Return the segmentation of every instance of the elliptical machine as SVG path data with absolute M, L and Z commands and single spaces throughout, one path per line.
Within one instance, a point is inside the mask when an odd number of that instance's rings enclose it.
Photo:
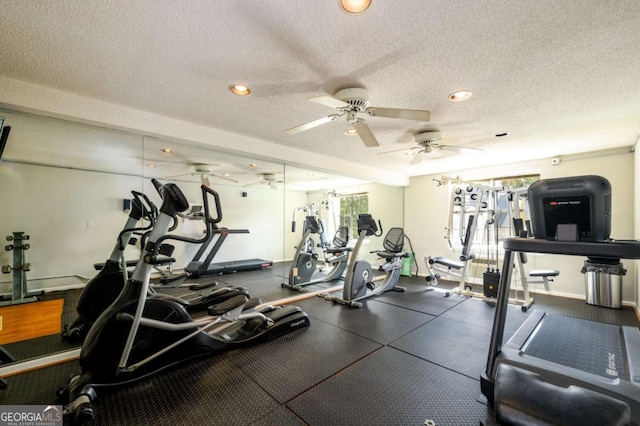
M 392 290 L 402 292 L 407 289 L 397 285 L 400 275 L 402 264 L 402 258 L 409 257 L 408 253 L 402 252 L 405 238 L 403 229 L 398 227 L 391 228 L 386 234 L 383 244 L 384 250 L 371 251 L 387 261 L 377 269 L 387 274 L 374 278 L 370 263 L 363 260 L 357 260 L 358 254 L 366 236 L 382 236 L 383 232 L 379 219 L 377 224 L 370 214 L 360 214 L 357 220 L 359 237 L 355 246 L 347 269 L 342 298 L 327 296 L 327 299 L 337 303 L 345 304 L 351 307 L 361 307 L 362 303 L 358 301 Z
M 114 248 L 106 262 L 102 264 L 97 275 L 88 282 L 81 293 L 76 308 L 77 316 L 73 323 L 64 325 L 61 335 L 62 339 L 74 343 L 81 343 L 84 339 L 91 326 L 108 306 L 114 302 L 122 290 L 128 278 L 127 268 L 131 262 L 127 261 L 124 256 L 125 248 L 132 238 L 134 233 L 149 231 L 153 227 L 158 215 L 157 207 L 153 204 L 145 194 L 136 191 L 132 191 L 133 198 L 131 204 L 131 209 L 123 229 L 119 234 Z M 189 312 L 201 310 L 211 305 L 216 296 L 212 294 L 213 288 L 218 284 L 215 280 L 189 287 L 191 294 L 180 300 Z M 172 245 L 164 244 L 159 249 L 158 264 L 165 264 L 173 249 Z M 149 222 L 146 226 L 136 227 L 141 218 Z M 155 292 L 154 288 L 148 287 L 151 293 Z M 170 230 L 176 228 L 174 223 Z
M 63 401 L 68 401 L 64 411 L 78 424 L 93 419 L 92 402 L 96 396 L 96 388 L 118 385 L 137 380 L 184 361 L 232 348 L 264 342 L 309 325 L 309 318 L 300 308 L 290 305 L 279 308 L 269 305 L 261 309 L 242 312 L 249 298 L 242 288 L 230 293 L 208 308 L 208 315 L 197 319 L 192 319 L 180 301 L 170 295 L 149 293 L 151 271 L 162 243 L 170 239 L 199 244 L 202 240 L 166 234 L 177 213 L 187 210 L 189 204 L 180 190 L 173 182 L 159 186 L 163 201 L 157 221 L 150 234 L 134 272 L 117 299 L 103 312 L 90 329 L 80 353 L 81 373 L 71 378 L 66 387 L 57 393 Z M 219 197 L 215 191 L 203 185 L 202 190 L 207 225 L 204 240 L 208 239 L 214 224 L 222 219 Z M 216 217 L 212 218 L 209 211 L 208 194 L 215 200 Z
M 347 266 L 349 255 L 352 249 L 347 246 L 349 237 L 348 236 L 348 227 L 339 227 L 333 239 L 334 247 L 322 247 L 325 257 L 325 263 L 332 266 L 329 271 L 313 278 L 313 276 L 317 269 L 318 257 L 314 251 L 312 239 L 310 238 L 312 234 L 322 234 L 324 230 L 322 222 L 317 220 L 315 216 L 311 215 L 305 217 L 304 231 L 303 236 L 296 248 L 296 251 L 291 266 L 289 274 L 288 282 L 282 283 L 282 287 L 305 292 L 304 286 L 325 282 L 333 281 L 341 278 Z M 295 222 L 293 222 L 292 230 L 294 230 Z

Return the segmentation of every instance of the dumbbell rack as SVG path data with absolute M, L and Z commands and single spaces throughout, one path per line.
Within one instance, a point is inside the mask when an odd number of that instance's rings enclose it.
M 28 295 L 27 285 L 26 272 L 30 270 L 30 264 L 25 262 L 25 256 L 24 252 L 30 248 L 29 244 L 23 242 L 29 240 L 29 236 L 22 232 L 13 232 L 13 236 L 7 236 L 6 240 L 14 243 L 5 246 L 5 251 L 13 251 L 13 265 L 2 265 L 2 272 L 7 274 L 12 272 L 12 291 L 11 300 L 0 301 L 0 306 L 10 305 L 36 301 L 37 297 Z

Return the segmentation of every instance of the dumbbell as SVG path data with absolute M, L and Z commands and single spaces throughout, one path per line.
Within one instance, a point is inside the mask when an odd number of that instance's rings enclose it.
M 5 248 L 6 251 L 10 251 L 14 249 L 14 246 L 12 245 L 6 245 Z
M 2 268 L 2 273 L 8 274 L 9 273 L 12 271 L 12 267 L 9 265 L 3 265 Z

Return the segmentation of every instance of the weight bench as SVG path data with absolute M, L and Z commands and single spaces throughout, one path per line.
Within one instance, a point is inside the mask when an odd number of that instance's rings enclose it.
M 555 277 L 559 275 L 559 270 L 544 269 L 539 270 L 533 270 L 529 272 L 528 276 L 531 278 L 541 278 L 541 280 L 527 280 L 527 284 L 544 284 L 545 290 L 549 291 L 549 281 L 553 281 L 552 277 Z
M 440 256 L 436 256 L 438 257 L 433 257 L 429 258 L 428 262 L 431 264 L 438 264 L 446 266 L 449 269 L 456 269 L 458 270 L 463 268 L 464 267 L 464 263 L 449 259 L 444 258 Z

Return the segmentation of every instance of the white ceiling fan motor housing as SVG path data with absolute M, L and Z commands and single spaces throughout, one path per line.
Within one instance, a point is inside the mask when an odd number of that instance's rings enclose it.
M 366 110 L 370 106 L 370 102 L 368 100 L 368 90 L 361 88 L 347 88 L 340 91 L 336 93 L 334 97 L 347 103 L 352 106 L 354 111 L 360 112 Z

